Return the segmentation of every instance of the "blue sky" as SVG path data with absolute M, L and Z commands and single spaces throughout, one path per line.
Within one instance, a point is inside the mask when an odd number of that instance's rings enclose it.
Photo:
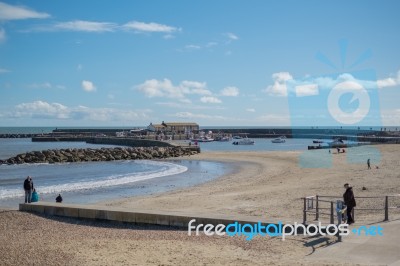
M 306 126 L 341 125 L 347 126 L 382 125 L 400 125 L 400 35 L 396 33 L 400 24 L 400 1 L 64 1 L 21 1 L 0 1 L 0 126 L 141 126 L 164 121 L 194 121 L 203 126 L 279 126 L 302 125 Z

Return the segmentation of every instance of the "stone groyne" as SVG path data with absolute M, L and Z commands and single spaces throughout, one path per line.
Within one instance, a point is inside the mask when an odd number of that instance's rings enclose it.
M 8 133 L 6 134 L 0 134 L 0 138 L 30 138 L 35 137 L 40 135 L 41 134 L 36 134 L 26 133 L 28 134 L 22 133 L 18 133 L 14 134 Z
M 35 163 L 51 163 L 77 162 L 100 161 L 129 160 L 146 159 L 158 159 L 174 157 L 187 156 L 199 153 L 200 149 L 197 147 L 124 147 L 108 148 L 94 149 L 90 148 L 84 149 L 56 149 L 23 153 L 5 160 L 4 161 L 0 160 L 0 164 L 12 164 Z

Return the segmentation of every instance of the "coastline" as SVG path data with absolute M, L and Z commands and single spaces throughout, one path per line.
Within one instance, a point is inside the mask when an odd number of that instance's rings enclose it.
M 356 196 L 382 196 L 400 193 L 400 179 L 397 173 L 399 165 L 397 159 L 400 155 L 396 145 L 373 145 L 381 152 L 381 162 L 373 162 L 373 166 L 377 165 L 379 169 L 367 169 L 366 162 L 370 152 L 368 149 L 364 154 L 362 149 L 359 155 L 360 164 L 352 162 L 352 150 L 346 154 L 333 152 L 329 155 L 326 150 L 318 156 L 331 156 L 332 164 L 330 168 L 302 168 L 299 163 L 299 157 L 303 153 L 298 151 L 284 152 L 206 152 L 187 158 L 191 160 L 206 160 L 227 162 L 238 166 L 237 171 L 220 177 L 206 183 L 153 196 L 145 196 L 100 203 L 102 205 L 132 208 L 138 207 L 151 210 L 167 210 L 219 214 L 254 216 L 270 221 L 280 220 L 289 222 L 302 221 L 302 197 L 314 195 L 333 195 L 341 199 L 343 192 L 343 183 L 351 183 Z M 357 212 L 358 220 L 368 220 L 381 218 L 383 214 L 379 213 Z M 361 207 L 366 205 L 377 206 L 382 203 L 360 201 Z M 363 148 L 356 147 L 353 151 L 359 151 Z
M 264 265 L 267 260 L 269 265 L 333 265 L 337 263 L 336 258 L 327 257 L 314 260 L 308 259 L 308 255 L 332 245 L 337 239 L 326 237 L 321 239 L 299 236 L 290 237 L 284 241 L 278 238 L 257 237 L 247 242 L 244 237 L 188 236 L 186 230 L 173 230 L 169 228 L 132 225 L 112 225 L 100 222 L 76 220 L 57 217 L 44 217 L 26 213 L 7 211 L 0 213 L 0 228 L 8 229 L 0 233 L 0 253 L 7 254 L 6 261 L 19 262 L 23 265 L 30 263 L 20 258 L 24 252 L 23 244 L 27 241 L 33 241 L 42 244 L 30 253 L 34 262 L 41 264 L 46 262 L 53 263 L 59 259 L 69 260 L 67 264 L 75 265 L 81 263 L 88 265 L 109 264 L 153 264 L 180 265 L 197 264 Z M 333 194 L 341 198 L 344 183 L 349 182 L 354 188 L 355 196 L 371 196 L 400 193 L 399 161 L 400 153 L 396 145 L 377 145 L 381 155 L 381 162 L 372 161 L 373 166 L 378 165 L 379 169 L 368 170 L 363 157 L 372 155 L 356 149 L 361 163 L 354 164 L 349 159 L 353 151 L 337 154 L 335 150 L 331 155 L 326 152 L 316 155 L 331 156 L 332 164 L 330 168 L 313 169 L 300 167 L 299 160 L 301 151 L 263 152 L 209 152 L 178 159 L 183 160 L 216 161 L 235 165 L 231 172 L 205 183 L 160 194 L 135 197 L 97 203 L 131 209 L 168 210 L 188 211 L 202 213 L 242 215 L 260 217 L 263 221 L 278 220 L 294 222 L 302 220 L 302 204 L 301 197 L 318 194 L 322 195 Z M 381 222 L 383 213 L 363 213 L 359 212 L 356 217 L 356 223 L 367 221 Z M 340 265 L 366 265 L 370 264 L 351 261 L 340 261 Z M 14 238 L 16 234 L 22 235 L 8 245 L 3 245 Z M 390 219 L 398 219 L 398 214 L 393 212 Z M 357 204 L 363 206 L 361 200 Z M 36 228 L 27 231 L 26 228 Z

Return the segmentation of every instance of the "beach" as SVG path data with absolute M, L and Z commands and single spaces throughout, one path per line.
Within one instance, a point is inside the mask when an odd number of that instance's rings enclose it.
M 336 238 L 322 237 L 316 238 L 293 236 L 284 241 L 279 238 L 257 237 L 247 242 L 244 237 L 188 236 L 186 230 L 176 230 L 168 228 L 131 225 L 123 225 L 63 218 L 50 218 L 14 211 L 1 211 L 0 216 L 0 253 L 5 265 L 21 264 L 92 265 L 205 265 L 209 264 L 214 265 L 336 265 L 335 260 L 307 260 L 310 254 L 335 242 Z M 397 145 L 379 145 L 371 147 L 380 151 L 380 162 L 371 159 L 372 169 L 367 170 L 366 157 L 374 155 L 371 151 L 365 152 L 359 148 L 353 148 L 360 160 L 356 165 L 349 156 L 352 152 L 341 153 L 322 151 L 315 160 L 331 160 L 331 168 L 302 168 L 300 162 L 302 151 L 246 152 L 206 152 L 181 160 L 202 160 L 224 162 L 233 165 L 235 171 L 205 183 L 160 194 L 135 197 L 97 203 L 99 205 L 122 207 L 129 209 L 168 210 L 180 212 L 195 212 L 201 214 L 223 214 L 258 217 L 262 221 L 302 222 L 303 208 L 301 197 L 315 195 L 335 195 L 340 199 L 344 191 L 343 184 L 348 182 L 353 188 L 355 196 L 379 196 L 399 194 L 400 186 L 399 161 L 400 151 Z M 383 211 L 356 213 L 356 223 L 382 222 L 383 218 Z M 364 202 L 360 199 L 357 206 L 369 205 L 378 207 L 382 204 L 376 201 Z M 398 209 L 390 213 L 390 219 L 398 219 L 400 215 Z M 347 265 L 361 265 L 350 261 Z M 398 200 L 391 203 L 400 207 Z
M 344 192 L 343 184 L 348 183 L 353 187 L 355 196 L 381 196 L 399 194 L 400 190 L 400 163 L 398 159 L 400 155 L 399 145 L 377 145 L 366 147 L 360 147 L 348 149 L 347 153 L 338 153 L 334 149 L 330 155 L 327 150 L 309 151 L 318 155 L 311 160 L 333 160 L 330 168 L 303 168 L 299 161 L 302 151 L 246 152 L 207 152 L 191 157 L 190 160 L 212 160 L 230 163 L 237 167 L 237 171 L 207 183 L 186 189 L 173 191 L 168 193 L 151 196 L 138 197 L 110 202 L 98 203 L 110 206 L 156 210 L 168 210 L 218 214 L 233 214 L 249 216 L 256 216 L 268 221 L 302 222 L 303 208 L 302 197 L 314 195 L 323 195 L 336 196 L 340 200 Z M 378 200 L 363 199 L 358 202 L 359 207 L 383 207 L 383 198 Z M 383 211 L 369 213 L 363 211 L 356 214 L 365 221 L 383 218 Z M 372 160 L 372 169 L 368 170 L 366 162 L 369 157 L 376 156 L 374 152 L 379 152 L 379 162 Z M 353 163 L 353 153 L 361 157 L 360 163 Z M 399 203 L 398 199 L 392 199 L 394 204 Z M 394 213 L 398 218 L 400 213 Z

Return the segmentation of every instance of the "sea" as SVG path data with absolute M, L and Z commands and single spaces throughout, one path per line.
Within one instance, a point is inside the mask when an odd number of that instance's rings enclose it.
M 34 186 L 39 194 L 40 201 L 55 201 L 56 195 L 61 194 L 65 203 L 90 204 L 141 195 L 150 195 L 193 186 L 210 181 L 234 170 L 235 166 L 230 164 L 208 161 L 186 160 L 170 160 L 133 160 L 102 162 L 90 162 L 47 164 L 0 165 L 0 208 L 6 208 L 17 209 L 19 203 L 24 202 L 23 181 L 28 175 L 32 177 Z M 92 148 L 115 147 L 111 145 L 104 145 L 88 144 L 84 142 L 32 142 L 30 138 L 0 138 L 0 159 L 7 159 L 21 153 L 51 149 L 76 148 Z
M 40 200 L 49 201 L 55 201 L 56 195 L 61 194 L 65 203 L 72 203 L 89 204 L 142 195 L 151 195 L 181 188 L 193 186 L 210 181 L 223 175 L 235 171 L 236 166 L 232 164 L 219 162 L 191 160 L 136 160 L 101 162 L 85 162 L 49 164 L 0 165 L 0 207 L 16 209 L 24 200 L 23 182 L 27 175 L 32 177 L 34 186 L 39 194 Z M 255 145 L 232 145 L 232 141 L 228 142 L 215 142 L 199 143 L 202 152 L 225 151 L 233 152 L 242 151 L 275 151 L 306 150 L 308 145 L 313 144 L 311 139 L 286 139 L 286 143 L 272 143 L 270 139 L 255 139 Z M 51 149 L 76 148 L 91 148 L 114 147 L 109 145 L 88 144 L 84 142 L 32 142 L 30 138 L 0 138 L 0 159 L 6 159 L 21 153 Z M 0 128 L 0 134 L 47 133 L 53 131 L 54 127 Z

